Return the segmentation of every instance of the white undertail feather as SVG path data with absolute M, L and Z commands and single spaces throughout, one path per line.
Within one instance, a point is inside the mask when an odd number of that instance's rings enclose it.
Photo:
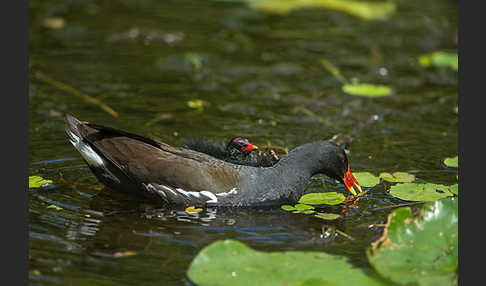
M 104 165 L 104 163 L 103 158 L 98 155 L 88 144 L 83 142 L 80 138 L 69 129 L 67 127 L 66 132 L 69 137 L 70 141 L 73 145 L 79 152 L 86 161 L 90 166 L 99 167 L 103 165 Z

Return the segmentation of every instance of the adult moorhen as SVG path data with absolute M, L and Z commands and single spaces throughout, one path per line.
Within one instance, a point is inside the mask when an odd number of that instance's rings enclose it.
M 229 163 L 206 154 L 185 148 L 176 147 L 141 136 L 101 125 L 80 121 L 70 115 L 66 115 L 67 126 L 66 130 L 71 142 L 80 153 L 98 180 L 110 188 L 131 194 L 143 196 L 166 205 L 239 206 L 255 206 L 296 202 L 304 192 L 313 175 L 322 173 L 344 184 L 352 194 L 356 195 L 355 187 L 361 193 L 361 188 L 351 172 L 346 154 L 334 143 L 327 141 L 316 141 L 302 145 L 292 150 L 271 167 L 255 167 Z

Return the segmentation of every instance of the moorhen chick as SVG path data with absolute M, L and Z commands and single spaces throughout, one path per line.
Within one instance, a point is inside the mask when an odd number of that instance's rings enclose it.
M 272 167 L 257 167 L 233 164 L 203 153 L 180 147 L 176 147 L 141 136 L 101 125 L 80 121 L 70 115 L 66 115 L 66 131 L 72 144 L 79 152 L 99 181 L 112 189 L 144 197 L 166 205 L 238 206 L 256 206 L 296 202 L 304 192 L 313 175 L 322 173 L 344 184 L 354 196 L 362 189 L 350 171 L 348 159 L 344 151 L 335 144 L 328 141 L 315 141 L 297 147 L 284 156 Z
M 273 150 L 260 151 L 258 147 L 250 142 L 247 138 L 235 137 L 230 140 L 226 145 L 224 143 L 210 140 L 184 140 L 181 146 L 184 148 L 193 150 L 210 155 L 219 159 L 235 164 L 259 167 L 268 167 L 273 165 L 280 159 Z

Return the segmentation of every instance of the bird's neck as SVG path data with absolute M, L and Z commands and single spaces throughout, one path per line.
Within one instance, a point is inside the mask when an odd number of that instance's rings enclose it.
M 309 182 L 311 177 L 319 171 L 319 161 L 315 156 L 312 146 L 305 147 L 307 144 L 293 150 L 287 155 L 281 158 L 274 166 L 265 168 L 259 168 L 259 178 L 254 187 L 259 190 L 259 195 L 268 200 L 279 200 L 283 201 L 287 198 L 293 201 L 297 201 L 304 192 Z

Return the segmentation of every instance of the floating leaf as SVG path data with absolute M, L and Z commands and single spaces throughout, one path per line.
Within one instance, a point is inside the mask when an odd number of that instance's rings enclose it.
M 309 0 L 305 1 L 299 0 L 240 0 L 248 3 L 251 8 L 261 10 L 270 13 L 286 14 L 298 9 L 316 7 L 344 12 L 364 20 L 381 20 L 386 19 L 395 12 L 396 8 L 395 4 L 391 2 L 372 2 L 344 0 Z
M 192 214 L 201 212 L 204 210 L 201 208 L 195 208 L 195 206 L 190 206 L 188 207 L 184 210 L 188 213 Z
M 454 194 L 458 195 L 458 184 L 454 184 L 454 185 L 449 186 L 449 191 Z
M 352 174 L 354 175 L 360 186 L 365 187 L 373 187 L 380 183 L 380 178 L 375 176 L 372 174 L 368 172 L 357 172 Z
M 367 83 L 359 84 L 355 83 L 357 84 L 346 84 L 342 86 L 342 90 L 346 93 L 354 96 L 373 97 L 380 97 L 387 96 L 391 95 L 392 91 L 392 90 L 389 86 L 368 84 Z
M 309 205 L 303 204 L 296 204 L 295 207 L 298 210 L 310 210 L 314 209 L 314 207 Z
M 133 256 L 137 254 L 135 251 L 123 251 L 121 252 L 117 252 L 113 254 L 113 257 L 116 258 L 131 256 Z
M 48 186 L 48 185 L 54 181 L 46 179 L 45 179 L 39 176 L 29 176 L 29 188 L 39 188 Z
M 297 210 L 292 212 L 293 213 L 299 213 L 308 214 L 312 214 L 316 212 L 313 210 Z
M 450 158 L 445 158 L 443 162 L 444 162 L 445 165 L 449 167 L 458 168 L 458 156 Z
M 438 51 L 435 52 L 421 55 L 418 59 L 420 64 L 424 67 L 428 67 L 432 66 L 437 67 L 450 68 L 458 72 L 458 53 L 453 53 Z
M 297 210 L 296 208 L 290 205 L 283 205 L 280 207 L 284 210 L 288 211 L 292 211 Z
M 291 211 L 294 213 L 298 213 L 311 214 L 315 212 L 313 209 L 314 209 L 314 207 L 309 205 L 303 204 L 296 204 L 295 206 L 287 205 L 282 205 L 281 208 L 287 211 Z
M 458 253 L 458 199 L 445 199 L 426 204 L 418 216 L 413 216 L 410 207 L 396 209 L 389 215 L 386 227 L 381 238 L 367 250 L 368 259 L 378 273 L 401 285 L 457 285 Z
M 390 194 L 394 196 L 403 200 L 412 201 L 433 201 L 453 195 L 450 191 L 448 186 L 437 184 L 425 183 L 427 184 L 404 183 L 395 185 L 390 188 Z
M 317 213 L 315 216 L 315 217 L 326 220 L 334 220 L 340 217 L 340 215 L 339 214 L 329 213 Z
M 192 101 L 187 101 L 186 103 L 188 107 L 202 111 L 205 107 L 209 106 L 209 102 L 202 100 L 190 100 Z
M 411 174 L 404 172 L 400 172 L 388 173 L 384 172 L 379 174 L 379 177 L 389 182 L 404 182 L 402 183 L 408 182 L 412 182 L 415 180 L 415 176 L 412 174 Z
M 366 285 L 383 285 L 367 275 L 361 270 L 348 263 L 345 257 L 319 252 L 299 252 L 295 251 L 281 252 L 263 252 L 254 250 L 239 241 L 232 240 L 216 241 L 202 249 L 190 264 L 187 275 L 192 282 L 198 285 L 230 285 L 234 286 L 263 285 Z
M 46 208 L 53 208 L 57 210 L 58 211 L 64 209 L 61 207 L 59 207 L 53 204 L 50 205 Z
M 336 205 L 341 203 L 345 201 L 345 197 L 342 193 L 332 192 L 328 192 L 324 193 L 312 193 L 306 194 L 301 197 L 298 202 L 303 204 L 320 205 L 318 204 Z
M 56 17 L 51 17 L 43 20 L 42 25 L 43 26 L 47 28 L 54 29 L 59 29 L 63 28 L 66 24 L 66 22 L 64 18 Z

